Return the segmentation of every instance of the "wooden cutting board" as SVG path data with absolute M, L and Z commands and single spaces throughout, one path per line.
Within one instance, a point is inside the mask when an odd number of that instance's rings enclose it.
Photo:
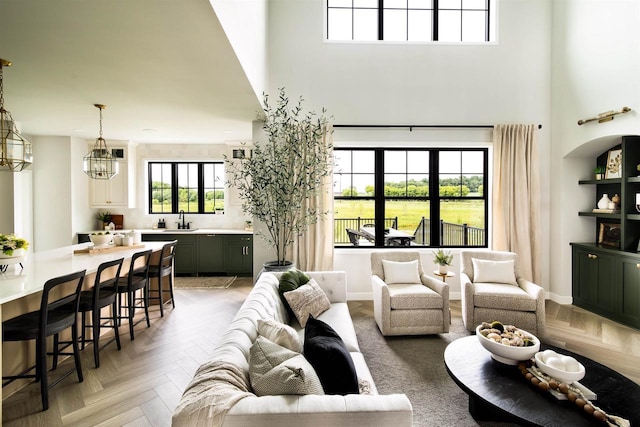
M 140 248 L 144 248 L 146 244 L 136 244 L 138 245 L 122 246 L 113 246 L 98 248 L 90 247 L 79 249 L 74 250 L 74 254 L 96 254 L 108 252 L 113 252 Z

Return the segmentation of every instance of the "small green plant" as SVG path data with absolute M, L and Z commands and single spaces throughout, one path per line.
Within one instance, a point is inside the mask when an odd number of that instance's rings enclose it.
M 104 211 L 106 212 L 99 212 L 97 215 L 97 219 L 102 222 L 105 223 L 107 223 L 111 221 L 111 215 L 109 211 Z
M 594 169 L 594 173 L 597 174 L 604 174 L 606 170 L 604 166 L 596 166 Z M 640 167 L 640 165 L 637 166 Z
M 453 256 L 450 252 L 446 252 L 441 249 L 438 250 L 433 252 L 434 258 L 433 260 L 435 264 L 443 266 L 449 266 L 451 265 L 453 260 Z
M 22 249 L 27 250 L 29 246 L 29 242 L 22 238 L 17 237 L 12 234 L 0 234 L 0 249 L 3 254 L 10 257 L 13 256 L 13 251 L 17 249 Z

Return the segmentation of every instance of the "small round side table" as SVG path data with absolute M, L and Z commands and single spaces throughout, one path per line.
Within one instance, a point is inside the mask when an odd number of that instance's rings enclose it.
M 454 277 L 455 275 L 455 273 L 448 271 L 445 273 L 441 273 L 437 270 L 435 270 L 433 271 L 434 275 L 441 277 L 442 281 L 445 282 L 447 277 Z

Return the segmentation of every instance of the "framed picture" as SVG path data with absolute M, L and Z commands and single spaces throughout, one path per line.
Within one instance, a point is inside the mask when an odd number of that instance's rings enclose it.
M 600 223 L 599 233 L 598 238 L 598 244 L 620 248 L 621 233 L 620 224 L 612 223 Z
M 616 178 L 622 178 L 622 149 L 615 149 L 608 152 L 607 164 L 605 174 L 605 179 Z

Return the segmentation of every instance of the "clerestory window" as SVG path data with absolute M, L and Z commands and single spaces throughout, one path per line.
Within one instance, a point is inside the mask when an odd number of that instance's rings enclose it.
M 440 42 L 493 42 L 496 38 L 496 0 L 326 0 L 326 39 L 340 41 L 373 41 Z

